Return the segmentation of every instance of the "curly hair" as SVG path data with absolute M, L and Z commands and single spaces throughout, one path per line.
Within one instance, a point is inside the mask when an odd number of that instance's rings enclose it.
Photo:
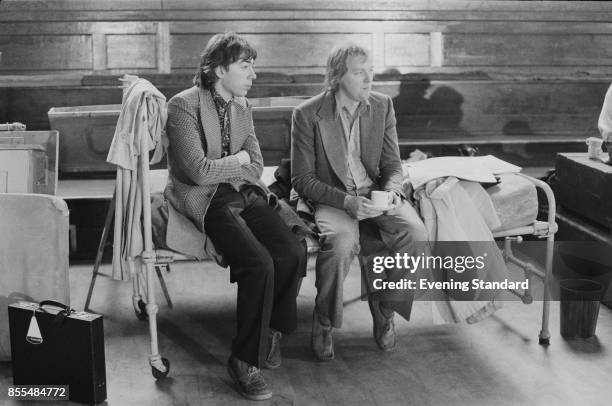
M 215 35 L 209 40 L 200 57 L 200 62 L 192 82 L 197 86 L 207 89 L 211 89 L 218 79 L 214 69 L 220 66 L 226 69 L 233 63 L 240 60 L 255 60 L 257 56 L 257 52 L 246 40 L 235 33 L 231 32 Z
M 347 65 L 347 61 L 349 57 L 358 55 L 366 57 L 370 54 L 368 50 L 358 45 L 351 43 L 335 47 L 330 53 L 328 57 L 326 66 L 325 83 L 326 90 L 329 90 L 334 92 L 338 90 L 340 80 L 346 73 L 348 69 Z

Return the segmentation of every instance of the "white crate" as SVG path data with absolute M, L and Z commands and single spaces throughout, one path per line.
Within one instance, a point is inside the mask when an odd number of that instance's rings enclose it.
M 16 144 L 0 145 L 0 193 L 43 193 L 48 183 L 47 174 L 47 159 L 44 148 L 38 145 Z

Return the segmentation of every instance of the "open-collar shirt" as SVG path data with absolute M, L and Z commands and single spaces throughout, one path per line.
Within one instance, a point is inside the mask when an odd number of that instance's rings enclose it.
M 346 184 L 348 191 L 361 195 L 366 194 L 370 191 L 374 183 L 369 177 L 365 168 L 361 160 L 360 133 L 359 117 L 363 114 L 368 112 L 371 107 L 368 100 L 360 102 L 352 115 L 347 105 L 336 92 L 335 97 L 336 104 L 335 115 L 336 120 L 340 119 L 348 147 L 347 166 L 348 168 L 347 173 Z

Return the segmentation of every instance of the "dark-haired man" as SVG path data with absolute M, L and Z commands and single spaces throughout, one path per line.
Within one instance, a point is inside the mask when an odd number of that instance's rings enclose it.
M 228 372 L 244 396 L 252 400 L 270 399 L 271 394 L 259 369 L 261 363 L 271 369 L 280 365 L 280 339 L 283 333 L 291 333 L 296 327 L 296 302 L 299 265 L 305 260 L 302 246 L 274 210 L 268 205 L 265 194 L 257 184 L 263 169 L 263 160 L 254 130 L 251 110 L 245 97 L 256 76 L 253 66 L 257 53 L 242 37 L 232 33 L 214 35 L 204 49 L 194 80 L 195 86 L 176 95 L 169 101 L 167 121 L 169 182 L 164 194 L 174 207 L 193 221 L 198 228 L 203 231 L 230 266 L 230 281 L 238 283 L 237 304 L 237 334 L 233 339 L 231 355 L 228 361 Z
M 419 256 L 427 247 L 427 235 L 424 225 L 413 207 L 402 199 L 402 171 L 395 125 L 396 121 L 392 102 L 389 96 L 371 91 L 373 72 L 370 53 L 360 46 L 348 44 L 334 49 L 328 57 L 326 74 L 327 90 L 294 108 L 292 127 L 292 184 L 299 195 L 314 205 L 314 217 L 322 238 L 316 264 L 316 284 L 317 292 L 313 317 L 311 346 L 316 357 L 325 362 L 334 358 L 332 330 L 342 326 L 343 300 L 343 283 L 354 257 L 360 251 L 359 221 L 367 221 L 378 230 L 392 257 L 401 252 Z M 395 310 L 408 320 L 411 309 L 411 295 L 392 301 L 375 300 L 370 295 L 369 303 L 374 323 L 373 336 L 380 349 L 389 350 L 395 346 L 393 314 Z M 369 197 L 373 191 L 387 191 L 392 203 L 392 211 L 375 206 Z

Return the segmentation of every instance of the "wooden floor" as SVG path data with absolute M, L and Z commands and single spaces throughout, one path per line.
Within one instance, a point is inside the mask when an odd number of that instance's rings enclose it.
M 415 303 L 412 322 L 397 321 L 398 349 L 388 353 L 379 353 L 371 336 L 371 323 L 367 303 L 355 300 L 360 290 L 358 269 L 355 263 L 346 284 L 345 326 L 335 334 L 336 360 L 329 363 L 318 363 L 309 351 L 310 325 L 314 294 L 314 271 L 310 268 L 299 296 L 299 325 L 296 333 L 282 339 L 283 365 L 278 369 L 264 374 L 274 392 L 273 400 L 259 404 L 288 405 L 598 405 L 612 405 L 612 355 L 609 342 L 612 335 L 612 310 L 601 307 L 597 330 L 598 339 L 565 342 L 559 335 L 559 304 L 553 302 L 551 312 L 552 345 L 547 348 L 539 345 L 537 336 L 540 327 L 541 303 L 526 305 L 519 302 L 509 302 L 493 316 L 475 325 L 432 325 L 429 304 Z M 237 394 L 224 368 L 234 327 L 235 286 L 229 284 L 228 273 L 210 262 L 175 265 L 166 279 L 175 305 L 173 311 L 161 304 L 159 319 L 159 337 L 161 353 L 172 362 L 169 378 L 157 382 L 152 378 L 147 358 L 149 352 L 148 325 L 136 319 L 132 310 L 130 284 L 99 277 L 92 303 L 92 309 L 104 314 L 107 368 L 108 405 L 220 405 L 251 404 Z M 91 266 L 72 266 L 70 276 L 73 307 L 83 308 Z M 29 403 L 6 400 L 6 386 L 12 383 L 10 364 L 0 362 L 0 405 L 17 405 Z M 53 402 L 30 403 L 49 405 Z

